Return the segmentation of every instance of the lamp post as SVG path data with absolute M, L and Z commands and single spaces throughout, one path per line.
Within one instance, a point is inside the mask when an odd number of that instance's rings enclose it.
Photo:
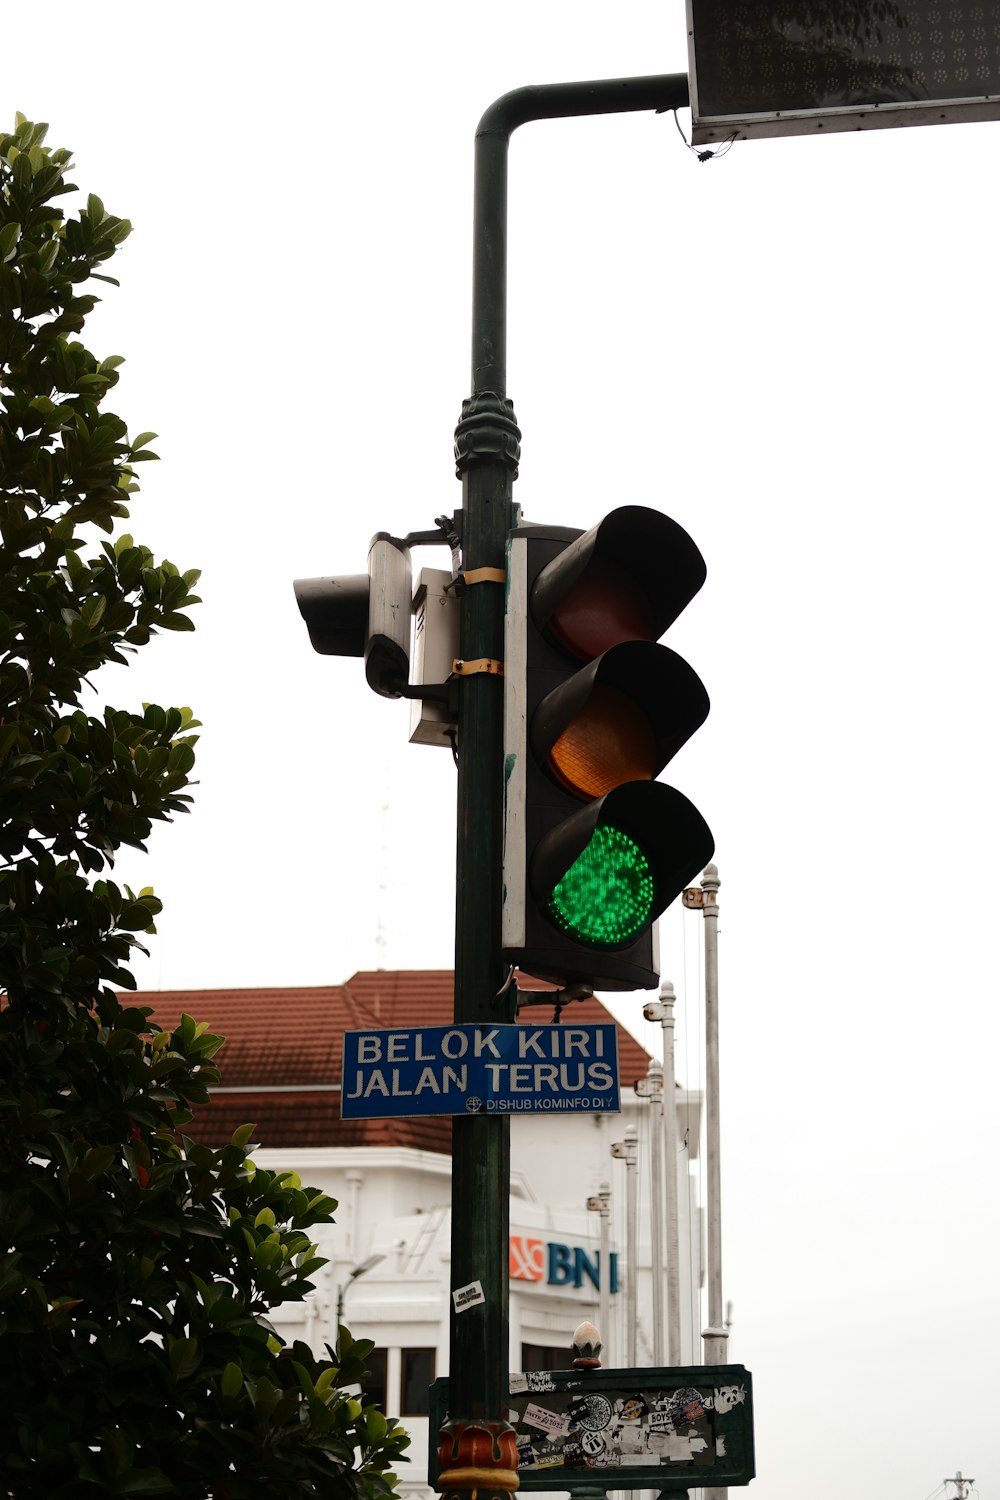
M 701 886 L 684 891 L 682 899 L 685 908 L 702 910 L 704 921 L 706 1062 L 706 1135 L 707 1181 L 706 1186 L 708 1327 L 702 1331 L 704 1363 L 724 1364 L 727 1356 L 728 1333 L 723 1321 L 721 1237 L 721 1160 L 719 1084 L 718 905 L 717 893 L 721 884 L 717 867 L 710 863 L 703 872 Z M 704 1492 L 704 1500 L 724 1500 L 729 1491 L 722 1487 L 709 1487 Z
M 611 1193 L 609 1183 L 605 1181 L 600 1184 L 598 1193 L 588 1197 L 586 1207 L 591 1211 L 600 1215 L 599 1241 L 599 1327 L 607 1347 L 611 1346 L 610 1299 L 611 1279 L 609 1222 Z
M 347 1292 L 355 1280 L 364 1275 L 385 1258 L 383 1253 L 373 1253 L 363 1262 L 352 1269 L 346 1281 L 338 1286 L 336 1313 L 338 1329 L 342 1321 L 344 1309 L 344 1300 Z
M 635 1087 L 638 1096 L 648 1098 L 650 1105 L 650 1239 L 652 1295 L 653 1342 L 653 1361 L 656 1366 L 664 1364 L 664 1339 L 663 1184 L 661 1112 L 664 1105 L 664 1070 L 657 1060 L 651 1058 L 646 1078 L 637 1080 Z
M 672 981 L 664 980 L 661 985 L 659 1000 L 644 1005 L 644 1018 L 661 1023 L 663 1038 L 663 1071 L 662 1122 L 665 1171 L 664 1175 L 665 1225 L 664 1257 L 666 1262 L 666 1307 L 667 1335 L 666 1346 L 667 1364 L 681 1365 L 679 1258 L 677 1160 L 677 1115 L 676 1110 L 673 1009 L 676 997 Z
M 463 486 L 461 553 L 462 598 L 460 656 L 472 669 L 458 683 L 458 827 L 456 863 L 455 1023 L 492 1025 L 514 1020 L 514 987 L 507 985 L 501 954 L 501 879 L 503 772 L 503 707 L 499 676 L 488 667 L 502 660 L 505 544 L 514 522 L 513 487 L 520 455 L 520 434 L 506 390 L 506 266 L 508 153 L 512 131 L 530 120 L 677 108 L 688 104 L 688 77 L 671 75 L 524 87 L 504 96 L 487 109 L 476 132 L 475 155 L 471 389 L 455 433 L 456 467 Z M 440 1490 L 450 1498 L 477 1493 L 481 1500 L 500 1500 L 518 1486 L 515 1434 L 506 1422 L 508 1359 L 509 1119 L 504 1115 L 457 1116 L 453 1125 L 450 1357 L 450 1415 L 440 1434 Z
M 636 1366 L 637 1350 L 638 1222 L 637 1205 L 637 1171 L 638 1151 L 637 1128 L 629 1124 L 624 1132 L 625 1140 L 611 1144 L 611 1156 L 625 1161 L 626 1171 L 626 1219 L 625 1232 L 626 1254 L 625 1306 L 626 1339 L 625 1362 L 631 1367 Z

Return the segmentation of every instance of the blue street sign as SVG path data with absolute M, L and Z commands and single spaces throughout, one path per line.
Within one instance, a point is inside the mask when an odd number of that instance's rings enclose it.
M 613 1024 L 579 1025 L 564 1023 L 534 1027 L 517 1025 L 457 1025 L 407 1029 L 345 1032 L 340 1116 L 345 1119 L 478 1113 L 520 1113 L 571 1114 L 619 1112 L 617 1031 Z

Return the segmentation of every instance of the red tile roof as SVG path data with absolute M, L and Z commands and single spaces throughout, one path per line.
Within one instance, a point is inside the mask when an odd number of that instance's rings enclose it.
M 255 1141 L 265 1147 L 371 1146 L 388 1145 L 451 1154 L 451 1120 L 447 1116 L 341 1121 L 337 1086 L 341 1080 L 343 1033 L 350 1029 L 448 1025 L 453 1017 L 453 976 L 450 970 L 428 971 L 362 971 L 342 985 L 300 989 L 248 989 L 139 992 L 133 1003 L 152 1006 L 156 1023 L 170 1030 L 185 1012 L 227 1038 L 217 1058 L 221 1074 L 220 1087 L 186 1130 L 196 1139 L 215 1145 L 224 1144 L 242 1123 L 255 1123 Z M 617 1025 L 621 1084 L 630 1085 L 647 1071 L 649 1056 L 621 1025 Z M 564 1013 L 566 1019 L 591 1024 L 613 1020 L 597 998 L 574 1003 Z M 536 1025 L 552 1017 L 547 1007 L 538 1006 L 521 1012 L 521 1022 Z

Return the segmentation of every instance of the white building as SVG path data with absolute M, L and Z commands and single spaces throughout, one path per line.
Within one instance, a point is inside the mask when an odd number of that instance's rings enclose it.
M 240 1124 L 256 1122 L 254 1160 L 264 1167 L 291 1169 L 339 1201 L 335 1224 L 316 1228 L 320 1254 L 328 1257 L 309 1302 L 280 1308 L 273 1322 L 284 1338 L 303 1338 L 318 1350 L 336 1340 L 338 1300 L 353 1335 L 375 1340 L 375 1380 L 369 1392 L 412 1433 L 411 1463 L 402 1468 L 400 1494 L 427 1496 L 427 1385 L 448 1370 L 451 1208 L 450 1120 L 444 1116 L 342 1122 L 338 1106 L 344 1030 L 448 1024 L 452 1014 L 452 974 L 447 971 L 358 973 L 343 986 L 312 989 L 161 992 L 139 996 L 167 1026 L 185 1010 L 229 1038 L 219 1057 L 223 1082 L 190 1131 L 208 1144 L 223 1144 Z M 602 1329 L 605 1367 L 628 1363 L 624 1289 L 629 1272 L 625 1224 L 626 1166 L 610 1152 L 630 1125 L 636 1127 L 638 1213 L 636 1364 L 668 1363 L 657 1351 L 652 1315 L 650 1219 L 652 1132 L 662 1132 L 661 1097 L 638 1097 L 633 1084 L 647 1073 L 649 1054 L 619 1025 L 621 1114 L 516 1116 L 511 1121 L 510 1247 L 510 1370 L 568 1367 L 573 1330 L 586 1318 Z M 678 1157 L 677 1196 L 682 1363 L 700 1363 L 701 1213 L 696 1199 L 701 1097 L 677 1089 L 676 1094 Z M 608 1267 L 600 1268 L 601 1218 L 586 1202 L 608 1186 Z M 596 999 L 573 1005 L 571 1020 L 592 1023 L 613 1020 Z M 598 1278 L 610 1272 L 609 1317 L 601 1328 Z M 550 1019 L 547 1010 L 527 1012 L 531 1025 Z

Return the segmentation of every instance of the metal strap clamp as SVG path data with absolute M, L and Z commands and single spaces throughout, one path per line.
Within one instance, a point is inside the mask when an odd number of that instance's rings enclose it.
M 483 674 L 503 676 L 503 662 L 495 659 L 487 658 L 481 658 L 473 660 L 454 659 L 452 665 L 452 674 L 459 677 Z

